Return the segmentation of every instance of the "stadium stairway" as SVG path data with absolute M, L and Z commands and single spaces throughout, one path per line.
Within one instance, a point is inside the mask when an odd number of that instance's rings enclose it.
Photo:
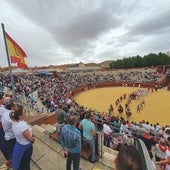
M 44 124 L 38 125 L 36 124 L 32 126 L 33 133 L 36 139 L 35 143 L 33 145 L 33 153 L 31 163 L 31 170 L 65 170 L 66 164 L 66 160 L 63 156 L 61 145 L 53 139 L 49 137 L 49 134 L 54 132 L 55 130 L 55 126 L 47 124 L 48 125 Z M 99 158 L 99 161 L 95 163 L 92 163 L 87 160 L 83 158 L 81 158 L 80 167 L 81 170 L 113 170 L 113 160 L 116 156 L 117 154 L 118 153 L 108 148 L 103 147 L 103 153 L 102 158 Z M 7 168 L 5 165 L 6 160 L 5 159 L 1 153 L 0 154 L 0 169 L 3 170 L 7 170 Z

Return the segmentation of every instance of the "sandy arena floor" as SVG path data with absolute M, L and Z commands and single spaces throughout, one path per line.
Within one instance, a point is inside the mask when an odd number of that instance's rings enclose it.
M 153 93 L 149 92 L 149 94 L 140 98 L 137 100 L 133 100 L 130 105 L 132 115 L 130 120 L 133 121 L 138 122 L 142 120 L 146 120 L 153 124 L 159 122 L 159 124 L 163 126 L 168 125 L 170 125 L 170 91 L 164 90 L 166 89 L 161 89 L 156 92 L 154 91 Z M 107 112 L 110 104 L 113 104 L 114 110 L 114 115 L 118 115 L 117 107 L 116 107 L 115 103 L 116 99 L 123 95 L 125 92 L 127 95 L 137 90 L 140 88 L 124 87 L 109 87 L 107 88 L 100 88 L 87 91 L 84 92 L 75 97 L 76 102 L 80 105 L 82 105 L 88 108 L 94 109 L 101 112 Z M 137 114 L 137 106 L 142 100 L 143 98 L 145 101 L 145 106 L 141 112 Z M 124 107 L 126 100 L 123 100 L 120 104 Z M 123 116 L 126 120 L 125 112 L 124 111 Z

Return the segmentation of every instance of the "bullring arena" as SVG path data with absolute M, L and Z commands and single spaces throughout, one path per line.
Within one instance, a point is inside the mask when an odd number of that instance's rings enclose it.
M 143 120 L 146 120 L 153 124 L 158 123 L 163 126 L 168 125 L 170 124 L 169 117 L 170 119 L 170 103 L 169 105 L 170 97 L 170 91 L 168 91 L 164 88 L 160 89 L 156 90 L 158 91 L 150 91 L 145 95 L 141 97 L 136 100 L 133 100 L 130 105 L 132 115 L 129 121 L 139 122 Z M 81 105 L 90 109 L 96 110 L 97 113 L 101 112 L 102 113 L 103 112 L 107 113 L 109 108 L 110 104 L 112 104 L 114 108 L 114 114 L 115 116 L 119 115 L 117 108 L 115 104 L 116 99 L 123 95 L 124 93 L 129 94 L 137 90 L 142 89 L 147 90 L 147 88 L 127 87 L 108 87 L 106 88 L 98 88 L 85 91 L 81 93 L 75 97 L 75 101 L 80 105 Z M 139 114 L 137 111 L 137 106 L 144 98 L 145 104 L 145 105 Z M 122 100 L 121 105 L 124 107 L 126 100 Z M 127 119 L 124 111 L 122 115 L 123 118 Z

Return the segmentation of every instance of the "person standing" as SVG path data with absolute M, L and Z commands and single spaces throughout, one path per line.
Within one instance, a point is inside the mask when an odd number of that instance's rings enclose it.
M 111 136 L 113 131 L 109 125 L 109 122 L 106 120 L 105 119 L 103 126 L 103 130 L 104 140 L 104 144 L 105 146 L 110 147 L 110 143 L 112 139 L 112 137 Z
M 11 112 L 16 110 L 17 108 L 17 103 L 15 101 L 11 100 L 9 100 L 5 105 L 5 112 L 2 117 L 2 124 L 5 134 L 4 138 L 5 136 L 4 145 L 5 155 L 4 155 L 8 162 L 6 164 L 9 168 L 11 165 L 11 160 L 13 148 L 15 144 L 16 141 L 15 136 L 12 129 L 12 120 L 10 118 L 10 114 Z
M 109 114 L 115 115 L 114 114 L 114 109 L 112 104 L 110 104 L 109 109 L 108 108 Z
M 98 161 L 95 155 L 95 142 L 96 132 L 94 124 L 90 119 L 91 117 L 91 112 L 89 111 L 86 112 L 86 117 L 82 120 L 79 126 L 79 129 L 82 129 L 83 135 L 83 144 L 89 144 L 92 152 L 91 160 L 92 164 L 93 162 L 97 162 Z
M 15 170 L 30 170 L 30 163 L 33 150 L 32 142 L 33 144 L 35 141 L 35 139 L 32 134 L 32 130 L 31 128 L 24 120 L 26 113 L 23 106 L 21 105 L 19 105 L 15 111 L 10 113 L 10 117 L 13 121 L 12 127 L 14 134 L 16 138 L 16 142 L 13 149 L 12 158 L 12 168 Z
M 4 101 L 5 97 L 4 93 L 0 91 L 0 150 L 3 154 L 5 157 L 4 143 L 5 137 L 4 139 L 5 133 L 2 126 L 2 116 L 5 112 Z
M 114 122 L 112 124 L 114 128 L 114 132 L 116 133 L 120 133 L 120 125 L 121 127 L 120 122 L 118 118 L 115 118 Z
M 73 161 L 73 170 L 79 170 L 79 168 L 81 153 L 80 155 L 81 149 L 81 135 L 80 131 L 76 128 L 77 119 L 76 116 L 71 115 L 68 120 L 69 124 L 64 125 L 63 129 L 62 127 L 61 138 L 60 142 L 62 147 L 63 148 L 65 157 L 67 157 L 66 170 L 71 170 L 71 165 Z
M 123 108 L 121 104 L 119 104 L 118 109 L 117 109 L 119 113 L 119 115 L 122 115 L 123 111 Z
M 72 107 L 71 106 L 69 110 L 65 115 L 65 123 L 69 123 L 69 117 L 72 116 L 76 115 L 75 110 L 76 109 Z
M 58 107 L 58 109 L 56 111 L 56 120 L 57 118 L 56 127 L 56 131 L 60 133 L 61 133 L 61 130 L 65 123 L 66 112 L 63 110 L 63 106 L 61 103 Z

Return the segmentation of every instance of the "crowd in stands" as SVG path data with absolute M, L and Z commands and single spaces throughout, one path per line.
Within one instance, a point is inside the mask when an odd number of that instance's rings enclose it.
M 131 82 L 147 82 L 149 83 L 158 81 L 162 76 L 162 75 L 151 72 L 143 71 L 144 72 L 138 71 L 133 71 L 129 72 L 126 72 L 117 74 L 119 75 L 118 81 Z
M 86 109 L 77 105 L 72 98 L 68 97 L 72 90 L 82 85 L 93 83 L 97 84 L 101 82 L 105 82 L 116 81 L 124 81 L 133 82 L 135 77 L 135 81 L 141 81 L 147 82 L 151 80 L 156 83 L 156 81 L 160 79 L 162 75 L 153 72 L 149 72 L 145 70 L 142 71 L 120 72 L 113 74 L 101 74 L 103 73 L 98 74 L 86 73 L 86 74 L 62 72 L 57 74 L 57 76 L 52 74 L 48 75 L 30 74 L 26 74 L 19 75 L 15 74 L 14 77 L 16 98 L 20 101 L 23 95 L 27 96 L 29 103 L 30 107 L 34 108 L 38 110 L 40 109 L 36 104 L 35 100 L 31 93 L 37 90 L 39 99 L 40 99 L 45 107 L 51 112 L 55 111 L 58 106 L 62 104 L 64 107 L 64 109 L 67 113 L 70 107 L 70 106 L 74 107 L 77 112 L 82 114 Z M 2 88 L 11 86 L 10 78 L 8 74 L 7 76 L 2 75 L 0 77 L 1 86 Z M 135 95 L 135 99 L 143 95 L 147 95 L 149 90 L 139 90 L 128 96 L 132 100 Z M 122 97 L 122 99 L 126 99 L 127 97 L 125 93 Z M 144 100 L 140 105 L 144 106 Z M 121 104 L 119 99 L 117 104 Z M 151 125 L 149 126 L 153 127 L 156 125 Z M 98 115 L 97 118 L 102 116 Z

